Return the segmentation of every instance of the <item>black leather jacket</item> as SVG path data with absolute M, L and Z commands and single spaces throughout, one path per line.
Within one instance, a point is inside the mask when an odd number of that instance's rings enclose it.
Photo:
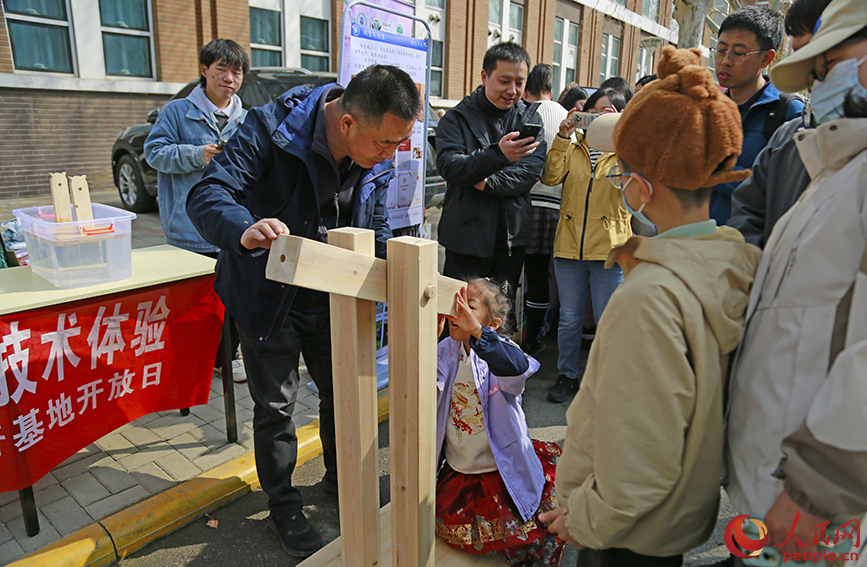
M 448 250 L 462 254 L 484 257 L 493 256 L 499 220 L 504 219 L 507 244 L 509 248 L 528 245 L 532 216 L 529 192 L 541 175 L 547 151 L 543 131 L 537 138 L 541 143 L 532 154 L 511 165 L 498 146 L 499 139 L 490 139 L 488 120 L 493 119 L 477 105 L 476 97 L 485 95 L 481 88 L 466 97 L 440 120 L 437 132 L 437 168 L 447 183 L 442 215 L 438 227 L 438 241 Z M 537 111 L 538 103 L 527 103 L 521 100 L 504 117 L 505 133 L 518 131 L 524 123 L 543 124 Z M 483 192 L 476 189 L 473 185 L 487 178 Z

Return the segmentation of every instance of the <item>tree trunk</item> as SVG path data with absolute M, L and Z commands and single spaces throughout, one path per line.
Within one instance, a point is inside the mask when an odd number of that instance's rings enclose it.
M 674 0 L 674 12 L 673 16 L 679 26 L 678 47 L 682 48 L 697 47 L 701 47 L 705 25 L 705 18 L 713 9 L 713 0 Z

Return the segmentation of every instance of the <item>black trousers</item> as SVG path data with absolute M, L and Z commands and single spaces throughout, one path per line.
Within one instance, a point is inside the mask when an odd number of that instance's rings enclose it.
M 680 567 L 683 562 L 683 555 L 665 557 L 656 557 L 638 554 L 627 549 L 617 548 L 603 550 L 583 549 L 578 552 L 577 567 Z
M 293 515 L 304 507 L 302 495 L 292 484 L 291 479 L 297 459 L 297 439 L 292 416 L 299 387 L 299 355 L 303 354 L 309 372 L 319 390 L 320 431 L 326 474 L 331 480 L 337 480 L 331 349 L 329 313 L 306 314 L 290 311 L 273 345 L 267 348 L 241 330 L 240 336 L 248 387 L 254 402 L 254 449 L 258 475 L 262 488 L 268 495 L 269 510 L 280 515 Z
M 516 328 L 514 310 L 515 295 L 520 278 L 526 254 L 526 247 L 512 247 L 511 251 L 505 247 L 495 248 L 493 257 L 482 257 L 460 254 L 446 249 L 443 275 L 458 279 L 470 279 L 474 277 L 487 277 L 501 283 L 509 282 L 509 295 L 512 305 L 509 315 L 509 325 L 513 331 Z

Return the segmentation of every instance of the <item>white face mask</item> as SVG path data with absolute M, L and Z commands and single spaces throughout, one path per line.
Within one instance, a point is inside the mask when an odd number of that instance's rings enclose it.
M 843 104 L 847 95 L 851 92 L 860 97 L 867 97 L 867 89 L 859 82 L 859 67 L 867 60 L 867 56 L 859 60 L 852 58 L 837 63 L 827 74 L 823 81 L 816 81 L 813 85 L 811 91 L 811 109 L 817 124 L 823 124 L 843 117 Z

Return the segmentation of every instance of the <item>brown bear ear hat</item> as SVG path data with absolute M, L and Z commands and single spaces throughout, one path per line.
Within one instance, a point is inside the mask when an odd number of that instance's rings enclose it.
M 715 86 L 711 72 L 700 65 L 700 52 L 697 48 L 681 49 L 665 46 L 657 71 L 659 79 L 648 84 L 632 99 L 620 116 L 613 131 L 613 140 L 617 155 L 637 172 L 650 179 L 678 189 L 697 189 L 725 182 L 741 181 L 752 174 L 749 170 L 732 171 L 741 150 L 743 136 L 740 114 L 736 104 Z

